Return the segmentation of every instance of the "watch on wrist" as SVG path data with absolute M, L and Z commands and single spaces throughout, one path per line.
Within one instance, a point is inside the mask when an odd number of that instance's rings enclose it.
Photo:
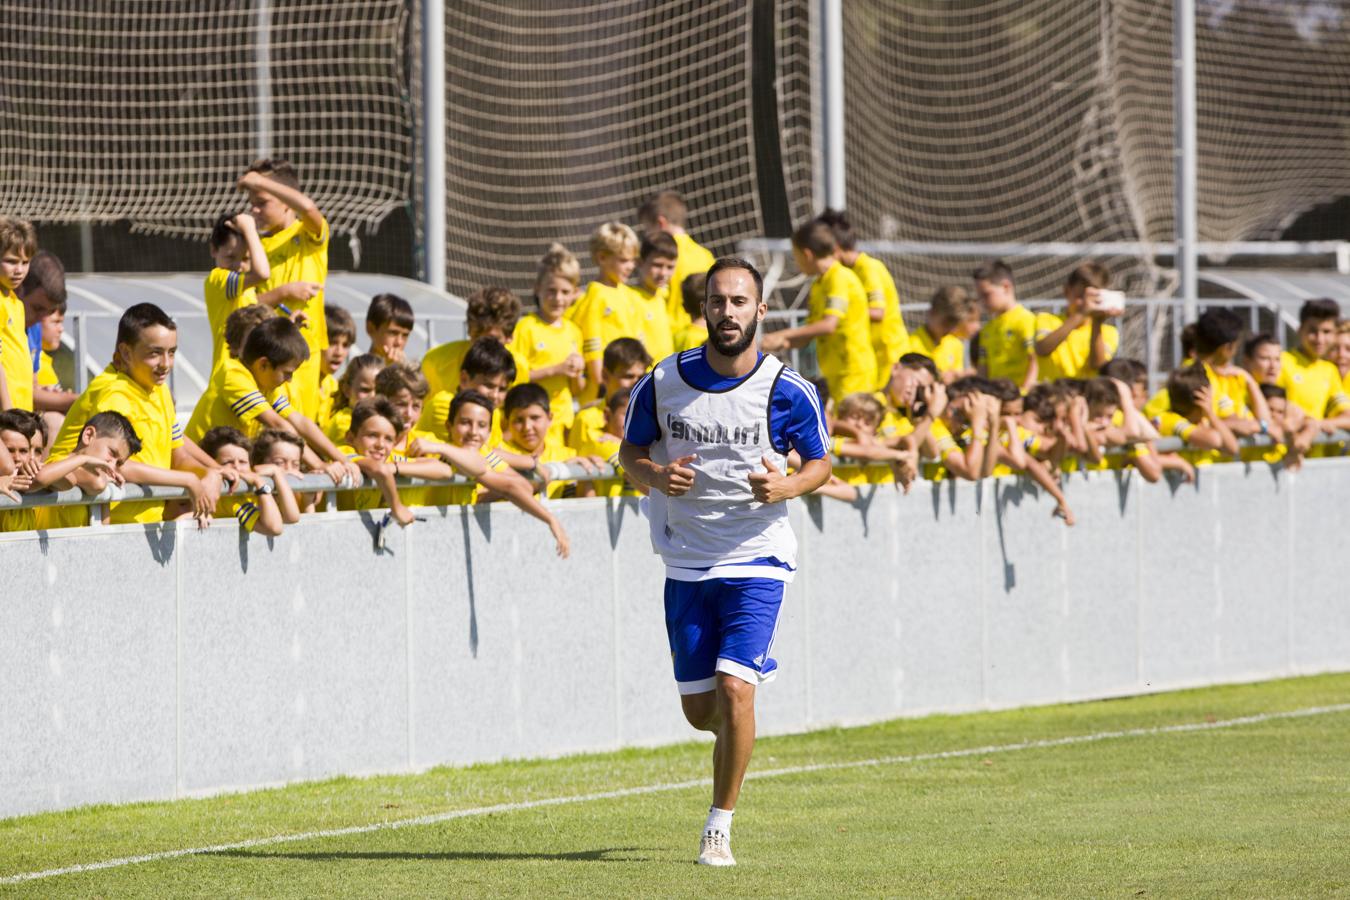
M 259 495 L 272 495 L 274 492 L 274 485 L 268 482 L 263 482 L 256 488 L 255 493 Z

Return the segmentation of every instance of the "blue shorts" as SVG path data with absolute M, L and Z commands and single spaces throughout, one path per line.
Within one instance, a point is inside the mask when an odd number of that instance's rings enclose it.
M 676 681 L 681 695 L 714 691 L 716 672 L 723 672 L 755 685 L 771 680 L 776 673 L 778 663 L 768 656 L 777 630 L 785 585 L 783 580 L 748 576 L 744 578 L 718 578 L 692 582 L 667 579 L 665 587 L 666 622 Z

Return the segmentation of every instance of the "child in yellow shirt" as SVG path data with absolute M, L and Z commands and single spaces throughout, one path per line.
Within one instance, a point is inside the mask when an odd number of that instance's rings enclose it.
M 88 496 L 97 496 L 110 484 L 124 484 L 122 469 L 129 457 L 141 452 L 141 443 L 131 422 L 122 413 L 107 411 L 98 413 L 86 420 L 75 438 L 75 444 L 68 454 L 48 461 L 33 480 L 32 489 L 49 489 L 57 491 L 78 487 Z M 35 509 L 36 520 L 33 527 L 44 530 L 78 527 L 90 524 L 91 510 L 83 506 L 52 507 Z M 106 516 L 102 519 L 105 525 L 110 517 Z
M 212 369 L 225 357 L 225 322 L 232 312 L 257 302 L 255 287 L 270 279 L 270 267 L 253 216 L 247 213 L 226 213 L 218 219 L 209 236 L 208 245 L 214 266 L 205 279 L 203 290 L 209 327 L 212 335 Z
M 37 237 L 33 226 L 26 221 L 8 217 L 0 217 L 0 410 L 14 408 L 32 411 L 35 379 L 35 372 L 27 335 L 26 309 L 15 291 L 27 276 L 31 260 L 37 251 Z
M 325 430 L 326 436 L 335 443 L 345 442 L 349 430 L 352 411 L 359 402 L 375 394 L 375 378 L 385 365 L 381 358 L 372 354 L 363 354 L 351 359 L 338 382 L 339 393 Z
M 267 536 L 279 536 L 285 525 L 299 522 L 300 512 L 295 495 L 283 473 L 277 468 L 264 465 L 257 470 L 250 463 L 252 443 L 240 430 L 227 426 L 220 426 L 209 430 L 199 443 L 203 451 L 212 457 L 222 470 L 252 489 L 251 494 L 232 494 L 221 498 L 215 512 L 216 518 L 235 518 L 243 530 Z M 264 476 L 272 478 L 270 483 Z
M 977 366 L 980 374 L 991 379 L 1008 378 L 1016 384 L 1021 393 L 1026 393 L 1038 380 L 1038 366 L 1035 354 L 1036 316 L 1016 300 L 1012 269 L 1003 260 L 992 260 L 979 265 L 972 274 L 975 291 L 991 319 L 979 330 L 979 358 Z
M 881 261 L 857 249 L 858 236 L 847 214 L 841 210 L 827 209 L 819 218 L 831 226 L 838 244 L 840 260 L 857 275 L 867 295 L 871 343 L 875 354 L 878 379 L 877 390 L 884 390 L 896 363 L 909 346 L 909 336 L 901 314 L 900 301 L 893 277 Z
M 638 284 L 634 290 L 638 298 L 636 309 L 641 329 L 640 338 L 654 360 L 659 361 L 674 352 L 674 338 L 668 312 L 668 297 L 671 277 L 677 264 L 678 247 L 673 237 L 664 231 L 649 230 L 644 233 L 640 246 L 637 270 Z
M 1225 456 L 1231 458 L 1239 456 L 1239 448 L 1234 434 L 1215 409 L 1211 397 L 1211 384 L 1203 366 L 1192 365 L 1179 368 L 1170 374 L 1167 385 L 1170 408 L 1154 419 L 1153 423 L 1163 437 L 1177 437 L 1194 450 L 1183 451 L 1183 455 L 1196 465 L 1205 465 L 1219 460 Z
M 706 295 L 706 274 L 696 273 L 685 278 L 681 285 L 681 290 L 683 307 L 690 324 L 683 328 L 675 338 L 675 352 L 681 352 L 700 347 L 708 340 L 708 330 L 704 310 Z
M 631 228 L 619 222 L 608 222 L 599 226 L 590 238 L 590 253 L 598 271 L 597 279 L 589 284 L 584 294 L 567 313 L 570 320 L 577 324 L 583 336 L 582 354 L 586 364 L 587 385 L 581 399 L 588 401 L 596 397 L 602 377 L 602 359 L 604 348 L 619 337 L 641 339 L 642 329 L 639 314 L 640 297 L 627 283 L 637 263 L 639 242 Z
M 523 365 L 526 379 L 543 387 L 549 396 L 552 427 L 560 439 L 571 426 L 575 413 L 575 398 L 581 396 L 585 387 L 585 363 L 581 354 L 582 334 L 576 324 L 566 318 L 566 313 L 577 296 L 580 279 L 580 267 L 574 255 L 560 244 L 553 244 L 539 263 L 534 288 L 537 311 L 522 318 L 515 327 L 510 350 Z
M 967 342 L 979 329 L 979 311 L 974 298 L 959 286 L 945 286 L 937 289 L 931 297 L 924 325 L 910 335 L 909 352 L 923 354 L 933 359 L 943 382 L 948 384 L 971 373 L 965 365 Z
M 356 339 L 355 325 L 350 313 L 343 307 L 325 303 L 324 312 L 330 342 L 322 353 L 319 409 L 316 422 L 326 433 L 334 410 L 341 394 L 337 373 L 342 369 L 347 360 Z
M 602 399 L 632 388 L 652 366 L 652 359 L 641 342 L 633 338 L 618 338 L 605 348 L 602 358 L 602 370 L 601 389 Z M 606 426 L 607 414 L 603 399 L 591 403 L 577 413 L 567 443 L 580 454 L 589 455 L 592 447 L 599 439 Z
M 1067 308 L 1063 317 L 1050 313 L 1038 313 L 1035 349 L 1040 380 L 1047 381 L 1069 378 L 1087 378 L 1095 376 L 1103 365 L 1114 355 L 1119 345 L 1118 329 L 1106 321 L 1117 313 L 1103 303 L 1103 292 L 1110 288 L 1112 274 L 1099 263 L 1091 262 L 1079 266 L 1070 273 L 1063 287 Z
M 546 391 L 538 384 L 515 385 L 507 394 L 502 408 L 507 427 L 503 448 L 525 459 L 532 459 L 534 464 L 529 471 L 540 474 L 539 465 L 555 462 L 575 464 L 592 474 L 603 461 L 596 457 L 579 456 L 563 442 L 552 427 L 549 399 Z M 547 495 L 551 498 L 592 495 L 586 490 L 578 491 L 578 484 L 561 482 L 547 485 L 541 481 L 537 483 L 537 489 L 547 488 Z
M 387 363 L 398 363 L 406 361 L 405 347 L 415 325 L 414 311 L 408 301 L 392 293 L 382 293 L 372 298 L 368 307 L 365 320 L 365 331 L 371 343 L 369 353 L 380 357 Z
M 676 265 L 669 284 L 668 313 L 672 332 L 679 334 L 689 326 L 689 318 L 681 304 L 681 286 L 687 278 L 693 275 L 705 275 L 715 261 L 715 255 L 696 241 L 687 231 L 689 212 L 687 204 L 681 195 L 673 190 L 662 190 L 647 200 L 637 211 L 638 220 L 644 232 L 664 231 L 674 237 L 678 250 Z

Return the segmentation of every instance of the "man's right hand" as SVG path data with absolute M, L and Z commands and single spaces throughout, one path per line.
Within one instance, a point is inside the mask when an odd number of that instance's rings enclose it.
M 696 459 L 696 455 L 688 455 L 675 460 L 665 466 L 659 466 L 657 471 L 658 477 L 656 482 L 653 486 L 667 496 L 676 497 L 686 494 L 693 486 L 696 471 L 686 465 Z

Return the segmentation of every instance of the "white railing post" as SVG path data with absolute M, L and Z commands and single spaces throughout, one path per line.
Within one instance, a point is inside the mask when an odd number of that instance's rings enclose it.
M 254 61 L 256 154 L 260 160 L 272 156 L 272 98 L 270 40 L 271 17 L 270 0 L 256 0 L 255 40 L 254 47 L 255 57 Z
M 1185 321 L 1196 320 L 1198 292 L 1197 251 L 1198 228 L 1197 213 L 1196 40 L 1194 0 L 1174 0 L 1174 95 L 1175 227 L 1177 246 L 1176 265 L 1179 277 L 1178 293 L 1183 302 Z
M 423 191 L 423 243 L 422 280 L 433 287 L 444 290 L 446 283 L 446 156 L 445 10 L 444 0 L 422 0 L 423 84 L 422 111 L 420 126 Z
M 843 24 L 842 0 L 821 0 L 819 37 L 823 79 L 822 95 L 824 138 L 822 145 L 825 173 L 825 204 L 835 209 L 845 209 L 846 203 Z

